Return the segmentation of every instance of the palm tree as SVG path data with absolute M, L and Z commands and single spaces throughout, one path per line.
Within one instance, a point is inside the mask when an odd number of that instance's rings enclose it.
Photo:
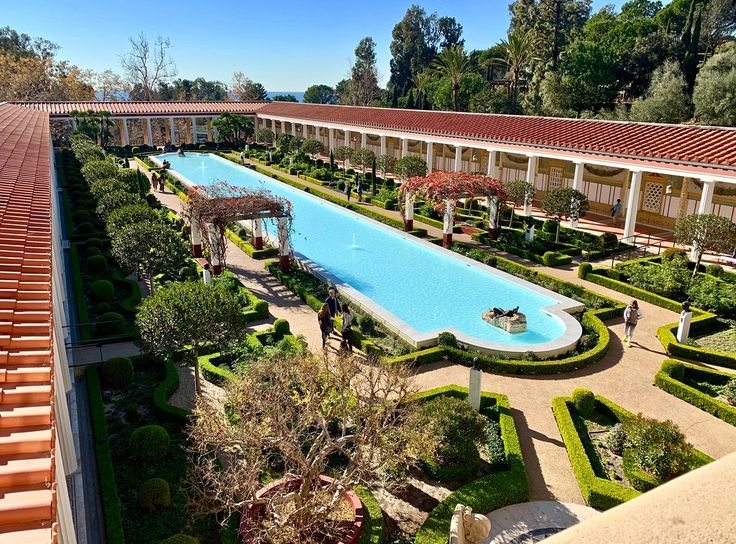
M 518 29 L 513 32 L 508 34 L 506 39 L 501 41 L 499 45 L 504 49 L 505 54 L 505 58 L 497 59 L 507 65 L 513 81 L 512 90 L 512 112 L 517 113 L 517 105 L 519 81 L 523 72 L 535 58 L 533 54 L 533 40 L 531 31 L 524 32 Z
M 427 70 L 423 70 L 413 76 L 411 80 L 415 86 L 417 91 L 416 108 L 419 109 L 425 109 L 427 101 L 426 90 L 431 79 L 431 73 Z
M 453 111 L 458 111 L 458 105 L 457 101 L 460 88 L 460 81 L 463 76 L 471 71 L 471 67 L 469 59 L 464 50 L 462 45 L 457 45 L 453 47 L 445 49 L 441 54 L 436 57 L 433 63 L 434 69 L 443 76 L 448 77 L 451 81 L 452 85 L 453 107 Z

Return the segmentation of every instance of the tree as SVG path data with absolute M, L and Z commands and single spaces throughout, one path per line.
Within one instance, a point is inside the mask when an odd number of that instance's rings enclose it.
M 128 225 L 119 229 L 112 237 L 112 253 L 121 264 L 131 270 L 136 269 L 140 270 L 147 281 L 150 293 L 154 293 L 154 277 L 158 274 L 176 275 L 180 269 L 186 265 L 189 251 L 184 241 L 179 234 L 167 224 L 156 221 L 145 221 Z
M 188 445 L 193 467 L 190 476 L 193 509 L 199 515 L 209 516 L 224 513 L 226 519 L 247 509 L 259 511 L 261 521 L 248 525 L 255 542 L 295 542 L 340 541 L 336 526 L 328 521 L 340 506 L 345 492 L 360 484 L 377 484 L 412 463 L 411 452 L 431 450 L 432 446 L 422 432 L 405 424 L 412 416 L 417 404 L 411 402 L 409 372 L 405 365 L 363 364 L 351 358 L 318 358 L 310 354 L 302 357 L 276 358 L 254 361 L 248 371 L 226 385 L 224 406 L 199 401 L 193 412 Z M 296 488 L 275 488 L 265 501 L 255 494 L 263 485 L 261 477 L 276 458 L 283 464 L 282 473 L 295 480 Z M 226 452 L 228 462 L 225 469 L 212 452 Z M 335 456 L 342 460 L 339 470 L 331 470 Z M 319 481 L 328 470 L 335 481 Z
M 408 155 L 396 161 L 396 171 L 400 176 L 403 181 L 414 177 L 425 176 L 427 173 L 427 165 L 424 159 L 415 155 Z
M 106 221 L 107 217 L 115 210 L 122 207 L 135 204 L 140 204 L 142 201 L 141 197 L 137 194 L 132 193 L 128 191 L 127 187 L 123 188 L 121 183 L 120 188 L 112 190 L 101 195 L 98 199 L 96 210 L 97 215 L 101 220 Z
M 634 101 L 631 108 L 630 118 L 637 121 L 666 123 L 680 123 L 690 118 L 692 107 L 687 92 L 687 85 L 683 75 L 677 63 L 672 61 L 668 61 L 654 72 L 650 86 L 645 96 Z
M 215 279 L 210 285 L 197 281 L 172 282 L 143 301 L 136 316 L 136 323 L 142 343 L 147 351 L 159 357 L 171 357 L 177 352 L 184 350 L 188 352 L 187 362 L 195 368 L 195 382 L 197 395 L 201 393 L 201 382 L 198 359 L 202 346 L 209 345 L 216 347 L 223 347 L 243 334 L 244 326 L 242 308 L 237 293 L 227 287 L 226 283 Z
M 438 78 L 436 77 L 429 82 L 426 91 L 427 97 L 432 109 L 439 110 L 454 110 L 456 100 L 458 111 L 468 111 L 473 97 L 474 97 L 488 87 L 479 73 L 471 72 L 463 75 L 459 81 L 459 87 L 455 96 L 454 89 L 452 80 L 447 76 Z
M 523 205 L 532 200 L 535 192 L 534 184 L 520 179 L 518 180 L 511 180 L 503 184 L 504 190 L 506 194 L 507 200 L 513 203 L 513 207 L 511 209 L 509 225 L 511 228 L 514 217 L 514 207 L 515 207 Z
M 335 149 L 333 153 L 334 153 L 334 158 L 339 161 L 343 162 L 343 169 L 345 170 L 347 166 L 347 161 L 351 160 L 353 153 L 353 149 L 348 146 L 340 146 Z
M 328 104 L 336 104 L 338 101 L 338 97 L 335 91 L 332 87 L 321 84 L 319 85 L 313 85 L 307 88 L 304 93 L 303 100 L 304 103 Z
M 587 197 L 579 191 L 568 187 L 561 187 L 552 190 L 544 197 L 541 204 L 541 208 L 544 213 L 549 216 L 553 216 L 557 224 L 555 241 L 559 243 L 560 223 L 563 219 L 568 219 L 576 220 L 580 217 L 589 209 L 589 205 Z
M 321 141 L 314 139 L 306 139 L 301 146 L 301 150 L 305 153 L 311 156 L 313 159 L 323 151 L 324 151 L 324 146 Z
M 284 94 L 282 95 L 275 95 L 271 98 L 273 101 L 290 102 L 298 102 L 298 101 L 295 95 L 291 94 Z
M 109 214 L 106 223 L 106 229 L 108 236 L 112 237 L 116 232 L 129 225 L 142 222 L 157 222 L 161 219 L 158 213 L 151 208 L 148 204 L 143 203 L 127 205 L 116 209 Z
M 351 158 L 351 163 L 361 167 L 363 176 L 365 179 L 366 168 L 370 167 L 375 159 L 375 153 L 371 150 L 367 148 L 360 148 L 353 151 Z
M 411 80 L 415 87 L 417 92 L 415 107 L 418 109 L 426 109 L 428 104 L 427 95 L 427 89 L 432 78 L 432 74 L 430 70 L 425 70 L 414 75 Z
M 693 98 L 695 109 L 695 116 L 698 121 L 708 125 L 736 126 L 736 84 L 736 46 L 730 44 L 708 60 L 701 69 L 697 77 Z
M 249 117 L 228 112 L 222 112 L 219 116 L 212 121 L 212 125 L 216 128 L 220 136 L 225 140 L 234 144 L 239 141 L 244 140 L 253 135 L 254 131 L 254 123 Z
M 196 80 L 178 79 L 169 83 L 163 82 L 159 83 L 158 96 L 160 100 L 173 100 L 190 101 L 194 100 L 213 101 L 219 101 L 227 99 L 228 95 L 228 91 L 226 85 L 218 81 L 209 81 L 199 76 Z
M 511 109 L 513 114 L 517 112 L 519 86 L 522 74 L 527 70 L 534 58 L 534 47 L 532 39 L 533 35 L 530 31 L 523 31 L 518 29 L 508 34 L 506 39 L 500 41 L 500 45 L 503 51 L 504 57 L 495 59 L 506 64 L 511 75 L 512 84 L 511 91 Z
M 459 45 L 442 52 L 434 61 L 432 65 L 435 70 L 441 75 L 449 79 L 452 86 L 453 110 L 458 112 L 458 97 L 460 90 L 460 82 L 463 76 L 469 73 L 471 69 L 469 61 L 462 45 Z
M 395 173 L 395 169 L 397 161 L 396 157 L 394 155 L 384 154 L 376 158 L 377 165 L 381 173 L 381 177 L 385 180 L 387 172 Z
M 255 139 L 257 143 L 262 144 L 269 146 L 273 145 L 274 137 L 275 137 L 274 132 L 270 129 L 265 128 L 261 128 L 256 131 L 255 135 Z
M 707 251 L 719 253 L 730 253 L 736 245 L 736 224 L 724 217 L 712 214 L 695 214 L 682 217 L 675 225 L 675 238 L 678 244 L 691 246 L 696 263 L 692 276 L 693 280 L 697 274 L 703 254 Z
M 0 50 L 11 54 L 17 57 L 35 57 L 43 59 L 50 59 L 55 55 L 59 48 L 58 44 L 39 37 L 33 38 L 27 34 L 20 34 L 8 26 L 0 27 Z
M 454 17 L 440 17 L 437 21 L 437 29 L 440 36 L 440 47 L 443 49 L 449 49 L 458 46 L 463 46 L 465 42 L 461 37 L 463 29 L 462 25 L 458 23 Z
M 437 52 L 437 44 L 439 40 L 439 33 L 437 29 L 437 14 L 428 15 L 423 8 L 417 5 L 412 5 L 406 12 L 402 20 L 394 26 L 392 33 L 390 71 L 389 87 L 395 97 L 405 96 L 411 86 L 411 78 L 424 69 L 429 67 Z
M 114 124 L 111 118 L 111 113 L 107 111 L 101 111 L 89 110 L 84 112 L 73 110 L 68 113 L 77 122 L 77 131 L 87 136 L 102 147 L 106 147 L 112 135 L 111 130 Z
M 267 100 L 267 92 L 265 88 L 262 84 L 255 82 L 248 78 L 241 72 L 234 73 L 231 85 L 231 91 L 235 100 L 242 101 L 252 101 Z
M 100 101 L 119 101 L 124 100 L 128 97 L 129 89 L 128 84 L 124 81 L 120 75 L 109 69 L 96 74 L 94 86 Z
M 156 90 L 161 82 L 165 82 L 176 75 L 176 69 L 174 63 L 169 54 L 171 44 L 169 39 L 158 36 L 154 43 L 150 43 L 146 35 L 141 32 L 137 38 L 129 37 L 130 51 L 122 59 L 122 66 L 128 78 L 128 83 L 132 86 L 139 85 L 145 100 L 154 100 L 156 96 Z
M 355 50 L 355 60 L 351 70 L 351 76 L 348 87 L 350 96 L 350 101 L 352 105 L 368 106 L 375 99 L 380 96 L 381 90 L 378 84 L 378 75 L 376 65 L 375 43 L 371 37 L 365 37 L 360 41 Z

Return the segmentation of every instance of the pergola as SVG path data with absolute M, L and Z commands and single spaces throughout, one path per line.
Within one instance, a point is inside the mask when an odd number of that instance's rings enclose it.
M 235 187 L 223 182 L 218 182 L 210 186 L 195 186 L 189 189 L 188 202 L 184 210 L 184 216 L 188 219 L 191 229 L 191 244 L 193 257 L 201 257 L 203 243 L 208 250 L 214 275 L 219 274 L 225 265 L 226 250 L 225 231 L 227 224 L 233 221 L 243 221 L 247 220 L 252 222 L 253 246 L 257 249 L 263 249 L 263 219 L 276 219 L 278 231 L 280 264 L 283 270 L 288 271 L 291 248 L 290 240 L 291 212 L 291 203 L 286 199 L 276 196 L 265 190 L 257 190 Z
M 406 229 L 410 231 L 413 227 L 414 201 L 418 195 L 432 204 L 435 209 L 444 213 L 443 230 L 443 245 L 448 246 L 452 241 L 452 233 L 454 221 L 454 212 L 456 204 L 459 199 L 485 197 L 489 213 L 488 229 L 491 234 L 496 234 L 498 227 L 500 202 L 506 197 L 501 183 L 497 178 L 480 174 L 470 174 L 459 171 L 435 171 L 426 176 L 409 178 L 400 188 L 405 198 L 400 199 L 403 210 Z

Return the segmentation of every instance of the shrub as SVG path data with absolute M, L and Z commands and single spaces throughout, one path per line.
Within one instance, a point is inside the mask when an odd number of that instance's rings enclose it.
M 77 234 L 84 235 L 90 234 L 94 232 L 95 229 L 93 224 L 89 222 L 85 222 L 78 224 L 76 230 Z
M 718 264 L 710 264 L 706 266 L 706 273 L 712 276 L 717 277 L 722 277 L 724 270 L 722 266 Z
M 582 388 L 576 388 L 572 393 L 572 401 L 576 411 L 583 417 L 588 418 L 592 415 L 593 410 L 595 406 L 595 396 L 590 390 Z
M 99 248 L 95 247 L 90 247 L 86 249 L 85 250 L 85 254 L 89 257 L 96 255 L 100 255 L 101 254 L 101 250 Z
M 640 468 L 661 481 L 666 481 L 689 470 L 692 464 L 693 448 L 685 439 L 684 435 L 676 424 L 669 420 L 662 422 L 639 415 L 625 421 L 623 425 L 627 440 L 627 446 L 631 451 L 632 461 Z
M 684 379 L 685 367 L 681 362 L 667 359 L 663 364 L 661 368 L 662 371 L 665 372 L 674 379 L 681 381 Z
M 687 253 L 685 249 L 681 248 L 672 247 L 666 249 L 662 252 L 661 257 L 662 262 L 670 260 L 674 257 L 677 256 L 687 257 Z
M 593 267 L 591 263 L 584 262 L 579 265 L 578 270 L 578 277 L 582 279 L 585 279 L 589 273 L 593 270 Z
M 89 211 L 85 210 L 80 210 L 74 214 L 74 217 L 77 222 L 82 222 L 87 221 L 90 219 L 91 215 Z
M 731 378 L 721 389 L 721 393 L 726 400 L 730 405 L 736 406 L 736 378 Z
M 479 464 L 478 446 L 487 440 L 486 431 L 487 419 L 473 409 L 467 401 L 448 396 L 441 396 L 425 402 L 420 406 L 412 423 L 428 437 L 435 446 L 432 452 L 422 451 L 420 458 L 429 474 L 438 480 L 459 479 L 467 478 L 476 472 Z
M 728 318 L 736 316 L 736 285 L 720 280 L 715 277 L 708 275 L 698 275 L 691 285 L 689 291 L 689 295 L 695 305 L 699 308 L 716 313 L 720 316 Z
M 167 456 L 170 444 L 170 438 L 166 429 L 158 425 L 147 425 L 138 428 L 131 434 L 129 442 L 129 447 L 134 454 L 146 461 L 156 461 L 162 459 Z
M 90 185 L 99 180 L 115 177 L 118 171 L 116 164 L 108 160 L 92 160 L 83 165 L 80 171 L 86 181 Z
M 557 229 L 557 222 L 553 220 L 545 220 L 542 226 L 542 230 L 545 232 L 550 233 L 555 233 Z
M 442 346 L 458 348 L 457 340 L 454 334 L 447 332 L 443 332 L 438 335 L 438 345 Z
M 501 431 L 499 423 L 495 421 L 489 421 L 486 426 L 487 440 L 485 444 L 486 454 L 489 465 L 495 470 L 502 470 L 506 465 L 506 457 L 503 440 L 501 435 Z
M 97 238 L 88 238 L 84 243 L 85 248 L 88 249 L 94 247 L 100 249 L 101 249 L 103 245 L 103 241 L 101 239 Z
M 618 242 L 618 238 L 615 233 L 609 232 L 604 232 L 598 239 L 599 244 L 604 248 L 613 248 L 617 246 Z
M 197 538 L 181 533 L 172 535 L 172 536 L 162 541 L 161 540 L 161 544 L 199 544 L 199 540 Z
M 125 319 L 119 312 L 109 311 L 101 314 L 95 325 L 95 329 L 98 336 L 109 336 L 119 334 L 124 332 L 126 327 Z
M 275 319 L 273 326 L 273 331 L 275 335 L 280 337 L 290 334 L 290 329 L 289 322 L 284 319 Z
M 87 269 L 90 273 L 94 275 L 99 276 L 103 274 L 107 271 L 107 260 L 104 255 L 98 254 L 94 254 L 86 258 L 86 265 Z M 99 252 L 99 249 L 95 248 L 91 248 L 98 252 Z
M 151 478 L 140 485 L 139 492 L 139 502 L 142 508 L 150 511 L 154 511 L 160 508 L 168 508 L 171 504 L 171 497 L 170 488 L 168 482 L 161 478 Z
M 134 378 L 134 370 L 132 360 L 126 357 L 114 357 L 102 363 L 101 368 L 101 374 L 105 382 L 114 389 L 124 391 L 128 389 Z
M 135 155 L 136 154 L 140 153 L 140 148 L 137 146 L 133 146 L 131 150 L 131 153 Z
M 618 423 L 612 427 L 606 438 L 606 445 L 611 452 L 619 456 L 623 455 L 626 443 L 626 435 L 622 424 Z
M 114 296 L 114 285 L 108 280 L 101 279 L 93 282 L 90 286 L 90 291 L 92 299 L 97 302 L 109 302 L 113 300 Z
M 689 283 L 691 274 L 687 266 L 687 258 L 675 255 L 669 259 L 663 260 L 662 264 L 647 264 L 637 263 L 626 267 L 625 271 L 631 285 L 658 295 L 672 299 L 682 299 L 685 295 L 684 290 Z
M 356 319 L 358 326 L 359 331 L 363 334 L 368 335 L 372 334 L 375 330 L 375 322 L 373 318 L 369 315 L 365 314 L 360 314 Z

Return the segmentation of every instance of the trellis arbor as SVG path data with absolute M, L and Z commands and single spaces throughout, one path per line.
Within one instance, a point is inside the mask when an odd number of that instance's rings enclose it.
M 291 251 L 290 234 L 291 227 L 292 207 L 288 200 L 276 196 L 265 190 L 255 190 L 231 186 L 225 182 L 217 182 L 209 186 L 195 186 L 189 189 L 188 202 L 184 209 L 184 216 L 191 226 L 191 244 L 193 257 L 202 257 L 202 244 L 207 249 L 212 267 L 213 274 L 219 274 L 226 264 L 226 250 L 225 231 L 228 224 L 234 221 L 251 221 L 252 226 L 253 244 L 256 249 L 263 249 L 263 220 L 276 218 L 279 244 L 279 256 L 282 269 L 288 270 Z
M 418 196 L 432 204 L 434 208 L 444 214 L 443 229 L 443 245 L 448 246 L 452 241 L 452 233 L 454 221 L 454 210 L 459 199 L 485 197 L 488 210 L 488 224 L 489 234 L 495 236 L 499 229 L 500 205 L 506 196 L 501 182 L 496 178 L 480 174 L 470 174 L 459 171 L 436 171 L 422 177 L 411 177 L 399 188 L 404 197 L 399 199 L 402 207 L 406 229 L 410 231 L 413 227 L 414 201 Z

